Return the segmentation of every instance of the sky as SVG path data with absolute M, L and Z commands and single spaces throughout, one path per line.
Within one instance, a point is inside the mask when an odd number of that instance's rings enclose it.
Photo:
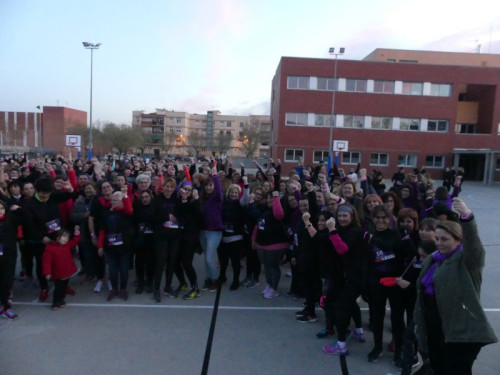
M 343 2 L 331 0 L 110 0 L 44 0 L 0 0 L 0 111 L 36 112 L 36 106 L 64 106 L 90 112 L 90 50 L 83 49 L 82 42 L 103 43 L 93 54 L 93 122 L 131 124 L 133 110 L 152 112 L 157 108 L 203 114 L 208 110 L 218 110 L 227 115 L 269 115 L 272 79 L 282 56 L 329 58 L 328 47 L 346 47 L 346 52 L 340 59 L 360 60 L 377 48 L 384 48 L 500 54 L 500 0 L 457 1 L 453 0 L 380 0 L 354 0 Z

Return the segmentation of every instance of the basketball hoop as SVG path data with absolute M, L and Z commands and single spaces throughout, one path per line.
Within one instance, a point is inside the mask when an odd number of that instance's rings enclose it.
M 347 152 L 348 150 L 349 141 L 341 140 L 334 140 L 333 147 L 333 151 L 337 153 L 340 152 Z

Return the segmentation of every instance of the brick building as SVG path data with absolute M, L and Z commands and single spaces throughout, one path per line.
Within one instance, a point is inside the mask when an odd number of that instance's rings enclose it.
M 63 153 L 67 154 L 68 149 L 65 145 L 65 135 L 71 127 L 78 125 L 87 126 L 87 112 L 65 107 L 45 106 L 42 112 L 0 112 L 0 145 L 2 152 L 16 152 Z
M 376 50 L 364 60 L 358 61 L 337 59 L 337 80 L 333 80 L 335 60 L 282 57 L 272 83 L 271 114 L 272 140 L 271 153 L 274 158 L 280 158 L 291 168 L 301 155 L 306 165 L 328 159 L 330 125 L 333 125 L 333 139 L 349 141 L 348 152 L 339 153 L 338 166 L 348 170 L 359 162 L 364 168 L 380 170 L 389 178 L 398 166 L 426 168 L 433 178 L 441 178 L 443 169 L 448 166 L 464 166 L 468 180 L 481 180 L 487 183 L 500 179 L 500 55 L 391 50 Z M 335 101 L 332 113 L 332 94 L 335 87 Z

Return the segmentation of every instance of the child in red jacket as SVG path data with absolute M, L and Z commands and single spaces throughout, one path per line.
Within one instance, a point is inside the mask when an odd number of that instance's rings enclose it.
M 54 279 L 55 288 L 53 298 L 52 310 L 57 310 L 65 307 L 65 298 L 70 276 L 76 273 L 78 269 L 75 263 L 71 249 L 79 243 L 80 239 L 80 227 L 75 225 L 73 238 L 70 241 L 70 232 L 66 230 L 61 230 L 57 237 L 57 241 L 47 244 L 42 259 L 43 273 L 48 281 Z

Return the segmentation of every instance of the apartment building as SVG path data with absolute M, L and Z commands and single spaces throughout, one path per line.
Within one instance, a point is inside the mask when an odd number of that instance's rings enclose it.
M 306 165 L 328 159 L 331 129 L 333 140 L 348 140 L 348 151 L 338 153 L 338 166 L 348 171 L 359 163 L 368 170 L 379 169 L 389 178 L 399 166 L 425 168 L 433 178 L 441 178 L 444 167 L 464 167 L 467 179 L 489 183 L 500 180 L 500 55 L 491 55 L 378 49 L 360 61 L 338 59 L 336 73 L 334 59 L 321 59 L 282 57 L 272 83 L 271 114 L 272 139 L 271 156 L 280 159 L 291 168 L 302 156 Z
M 259 135 L 259 141 L 250 157 L 268 157 L 270 146 L 270 123 L 269 116 L 248 115 L 250 116 L 222 115 L 220 111 L 209 111 L 205 114 L 195 114 L 157 108 L 155 112 L 147 113 L 143 111 L 133 111 L 132 126 L 141 126 L 148 135 L 148 139 L 144 150 L 144 154 L 159 155 L 167 154 L 184 156 L 191 155 L 197 152 L 201 155 L 220 154 L 221 152 L 226 155 L 238 157 L 247 155 L 249 150 L 248 143 L 252 141 L 246 135 L 256 131 Z

